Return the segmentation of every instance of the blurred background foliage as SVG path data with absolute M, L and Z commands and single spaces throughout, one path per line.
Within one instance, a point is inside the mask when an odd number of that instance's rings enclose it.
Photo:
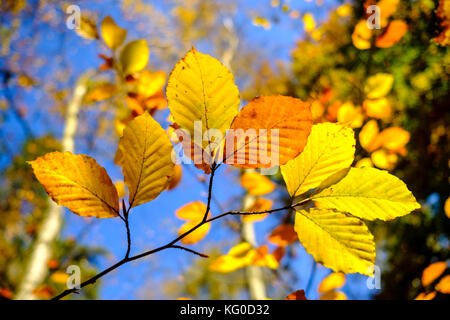
M 336 121 L 349 123 L 355 130 L 357 139 L 356 166 L 369 165 L 388 170 L 403 180 L 422 205 L 422 210 L 388 223 L 369 223 L 377 241 L 377 262 L 382 272 L 381 291 L 359 294 L 366 278 L 358 279 L 359 286 L 346 286 L 347 298 L 412 299 L 424 292 L 433 292 L 437 281 L 450 273 L 447 267 L 429 283 L 421 279 L 423 271 L 430 264 L 449 260 L 450 234 L 449 213 L 443 207 L 450 194 L 450 138 L 449 91 L 450 53 L 447 47 L 433 40 L 446 30 L 442 19 L 450 20 L 450 13 L 439 14 L 439 0 L 325 1 L 225 1 L 215 0 L 129 1 L 102 1 L 2 0 L 0 4 L 0 260 L 0 298 L 14 298 L 37 233 L 48 206 L 47 197 L 26 162 L 50 151 L 61 149 L 60 139 L 66 113 L 77 81 L 89 70 L 94 70 L 88 80 L 75 141 L 78 153 L 90 154 L 109 167 L 114 166 L 117 139 L 127 122 L 147 110 L 170 131 L 164 94 L 164 85 L 172 66 L 193 44 L 218 58 L 233 71 L 243 99 L 248 101 L 256 96 L 272 94 L 290 95 L 311 102 L 315 122 Z M 248 298 L 248 278 L 244 267 L 223 274 L 213 271 L 211 265 L 231 247 L 242 240 L 240 219 L 232 217 L 221 226 L 226 238 L 201 247 L 212 259 L 194 259 L 175 277 L 171 274 L 160 279 L 149 277 L 133 292 L 136 298 Z M 96 222 L 84 218 L 82 226 L 52 243 L 52 258 L 47 264 L 49 272 L 42 284 L 34 290 L 39 298 L 49 298 L 64 288 L 67 277 L 64 271 L 68 265 L 78 264 L 85 278 L 99 271 L 99 261 L 112 255 L 101 245 L 87 245 L 81 240 L 91 233 Z M 283 245 L 269 240 L 270 248 L 284 248 L 275 268 L 263 268 L 268 298 L 283 298 L 293 290 L 304 289 L 313 296 L 320 267 L 300 254 L 298 242 Z M 110 14 L 119 26 L 127 30 L 127 39 L 145 39 L 151 53 L 146 69 L 136 75 L 124 75 L 118 67 L 119 51 L 111 50 L 101 39 L 100 22 Z M 361 21 L 367 18 L 366 9 L 371 4 L 382 5 L 383 29 L 369 32 L 361 29 Z M 170 198 L 177 195 L 176 185 L 183 179 L 196 182 L 199 192 L 204 192 L 204 176 L 196 169 L 183 166 Z M 82 25 L 76 34 L 66 27 L 66 7 L 77 3 L 82 9 Z M 248 191 L 243 185 L 243 194 L 221 196 L 216 207 L 240 208 Z M 280 175 L 270 177 L 277 187 L 272 195 L 274 208 L 287 200 Z M 275 216 L 259 238 L 265 240 L 275 226 L 292 223 L 292 214 Z M 101 298 L 98 284 L 70 298 Z M 407 32 L 388 34 L 389 28 L 395 21 L 407 26 Z M 239 175 L 228 170 L 224 172 L 239 189 Z M 334 279 L 338 284 L 322 293 L 332 292 L 344 284 Z M 448 299 L 442 289 L 435 299 Z M 153 292 L 155 283 L 161 286 L 159 292 Z M 292 287 L 300 281 L 304 287 Z

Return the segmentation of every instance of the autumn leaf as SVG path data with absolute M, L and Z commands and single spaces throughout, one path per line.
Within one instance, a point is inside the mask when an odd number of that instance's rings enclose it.
M 335 184 L 328 188 L 318 191 L 310 197 L 315 201 L 316 205 L 321 208 L 335 209 L 343 212 L 347 212 L 359 218 L 370 220 L 378 219 L 385 220 L 390 220 L 398 217 L 403 216 L 420 207 L 416 200 L 405 184 L 398 178 L 385 171 L 368 167 L 361 168 L 351 168 L 345 177 Z
M 447 267 L 447 263 L 445 262 L 438 262 L 431 264 L 425 268 L 422 274 L 422 285 L 425 287 L 429 285 L 435 280 L 445 271 Z
M 305 295 L 305 291 L 303 290 L 298 290 L 293 292 L 286 297 L 286 300 L 308 300 Z
M 320 300 L 347 300 L 347 296 L 342 292 L 330 291 L 328 292 L 327 292 L 320 297 Z
M 227 273 L 232 272 L 238 269 L 246 266 L 250 264 L 254 258 L 256 252 L 248 242 L 243 242 L 236 245 L 229 250 L 227 254 L 219 257 L 210 265 L 210 270 L 216 272 Z
M 384 130 L 373 140 L 371 150 L 375 150 L 379 148 L 379 147 L 383 147 L 393 152 L 398 151 L 404 148 L 410 139 L 410 133 L 402 128 L 400 127 L 391 127 Z
M 102 37 L 104 41 L 108 47 L 114 50 L 121 46 L 125 39 L 127 34 L 127 30 L 122 28 L 117 25 L 113 19 L 109 15 L 102 20 L 100 29 Z
M 80 20 L 80 26 L 79 28 L 75 28 L 74 31 L 81 37 L 86 39 L 91 40 L 99 39 L 96 23 L 93 21 L 94 20 L 85 14 L 82 14 Z
M 201 222 L 205 214 L 206 210 L 206 206 L 203 202 L 199 201 L 195 201 L 187 204 L 180 208 L 176 212 L 176 216 L 183 220 L 187 220 L 187 222 L 179 229 L 178 234 L 181 235 L 193 228 Z M 183 238 L 181 242 L 185 244 L 191 244 L 196 243 L 201 240 L 206 236 L 209 231 L 210 227 L 210 223 L 208 223 L 201 226 Z
M 352 34 L 352 39 L 353 45 L 357 48 L 361 50 L 369 49 L 371 46 L 371 44 L 372 30 L 367 27 L 367 25 L 366 20 L 360 20 L 355 26 L 354 30 Z
M 348 102 L 344 104 L 338 109 L 337 115 L 337 119 L 340 123 L 349 125 L 353 128 L 357 128 L 361 127 L 363 123 L 364 117 L 362 113 L 361 107 L 355 107 L 352 103 Z
M 167 189 L 170 190 L 174 189 L 179 183 L 181 181 L 182 175 L 182 169 L 181 165 L 175 165 L 173 174 L 170 179 L 168 184 Z
M 141 39 L 139 40 L 135 40 L 130 42 L 125 45 L 120 54 L 120 62 L 122 67 L 122 71 L 125 76 L 136 73 L 144 69 L 148 63 L 149 55 L 149 48 L 145 39 Z
M 188 130 L 193 140 L 195 131 L 200 131 L 204 134 L 210 129 L 218 130 L 224 138 L 226 130 L 230 128 L 231 123 L 236 115 L 238 111 L 240 101 L 238 89 L 234 83 L 233 76 L 229 70 L 216 59 L 208 55 L 199 52 L 193 47 L 175 66 L 169 77 L 166 93 L 168 101 L 168 105 L 172 115 L 177 125 L 182 129 Z M 199 145 L 200 149 L 204 149 L 211 141 L 212 136 L 203 140 L 202 145 Z M 195 128 L 195 121 L 200 121 L 200 125 L 198 129 Z M 215 141 L 216 144 L 221 141 Z
M 367 115 L 367 116 L 379 119 L 388 119 L 391 115 L 391 107 L 388 100 L 385 98 L 381 98 L 372 100 L 368 99 L 363 102 L 363 107 Z
M 371 160 L 374 165 L 380 169 L 393 170 L 397 164 L 398 158 L 397 154 L 388 152 L 388 151 L 384 149 L 379 149 L 381 150 L 374 151 L 371 155 Z
M 96 102 L 106 100 L 112 97 L 116 94 L 117 94 L 119 90 L 114 84 L 108 83 L 103 83 L 93 88 L 86 94 L 85 99 L 86 101 L 91 102 Z
M 69 274 L 66 273 L 62 271 L 55 271 L 50 277 L 51 280 L 56 283 L 62 284 L 66 284 L 68 277 L 69 279 Z
M 275 245 L 283 247 L 288 245 L 296 241 L 297 241 L 298 238 L 293 226 L 289 224 L 281 224 L 273 230 L 269 236 L 268 241 Z
M 450 294 L 450 275 L 446 275 L 441 279 L 435 287 L 436 290 L 444 294 Z
M 375 46 L 381 48 L 386 48 L 390 47 L 394 45 L 401 40 L 405 33 L 407 32 L 408 28 L 407 24 L 401 20 L 395 20 L 391 21 L 385 31 L 381 35 L 377 37 L 375 42 Z
M 391 74 L 383 73 L 379 73 L 372 76 L 367 79 L 366 84 L 364 88 L 364 91 L 368 99 L 376 99 L 381 98 L 387 95 L 390 91 L 392 87 L 394 79 Z
M 341 288 L 345 283 L 346 282 L 345 275 L 342 273 L 338 273 L 334 272 L 336 273 L 332 273 L 323 279 L 320 284 L 318 288 L 318 292 L 323 293 L 325 293 L 332 290 Z
M 268 168 L 277 165 L 282 165 L 294 158 L 304 149 L 312 126 L 312 116 L 309 104 L 295 98 L 278 95 L 264 96 L 254 99 L 242 109 L 234 120 L 231 126 L 232 131 L 227 134 L 224 153 L 225 163 L 244 168 Z M 272 135 L 279 135 L 278 143 L 272 140 Z M 272 156 L 278 157 L 278 163 L 272 163 Z
M 246 171 L 241 177 L 241 183 L 242 187 L 246 189 L 250 195 L 256 196 L 260 196 L 265 195 L 272 192 L 275 188 L 275 184 L 267 177 L 257 172 L 253 171 Z
M 441 31 L 439 35 L 433 39 L 435 42 L 443 46 L 449 46 L 450 44 L 450 6 L 448 1 L 444 0 L 439 0 L 439 5 L 436 11 L 436 15 L 439 19 L 440 21 Z
M 433 300 L 437 294 L 436 291 L 431 291 L 433 292 L 425 293 L 421 293 L 413 300 Z
M 303 15 L 304 31 L 308 33 L 313 31 L 315 28 L 316 23 L 315 22 L 313 15 L 309 13 L 306 13 Z
M 337 272 L 352 273 L 359 273 L 367 275 L 371 275 L 369 267 L 374 265 L 375 259 L 375 245 L 373 237 L 364 223 L 360 220 L 345 213 L 334 210 L 312 208 L 310 209 L 297 211 L 295 217 L 295 230 L 301 243 L 302 243 L 308 253 L 312 254 L 316 261 Z
M 282 175 L 287 187 L 289 194 L 293 197 L 300 195 L 311 189 L 316 188 L 324 180 L 329 176 L 351 165 L 353 161 L 355 149 L 355 144 L 354 133 L 352 129 L 341 124 L 329 123 L 315 124 L 308 138 L 308 142 L 304 150 L 299 156 L 280 167 Z
M 279 265 L 278 261 L 274 255 L 268 252 L 268 247 L 267 245 L 263 245 L 255 250 L 255 254 L 253 259 L 251 263 L 253 265 L 263 267 L 267 267 L 271 269 L 277 269 Z
M 144 70 L 139 74 L 137 86 L 137 93 L 145 97 L 149 97 L 155 95 L 162 90 L 166 81 L 166 75 L 164 71 L 151 72 L 148 70 Z
M 387 26 L 389 21 L 389 18 L 396 12 L 399 1 L 400 0 L 380 0 L 377 4 L 380 14 L 380 26 L 383 28 Z
M 445 202 L 444 207 L 444 211 L 447 217 L 450 218 L 450 196 Z
M 58 204 L 68 207 L 72 212 L 81 216 L 103 218 L 115 217 L 118 215 L 119 205 L 118 195 L 115 187 L 105 169 L 99 165 L 94 159 L 86 155 L 75 155 L 70 152 L 53 152 L 46 155 L 28 163 L 30 163 L 37 178 L 51 198 Z
M 362 147 L 369 152 L 371 152 L 375 150 L 375 149 L 380 146 L 377 146 L 373 143 L 378 135 L 379 133 L 379 129 L 378 124 L 376 120 L 370 120 L 364 125 L 359 134 L 359 141 Z
M 152 200 L 158 196 L 168 185 L 174 170 L 174 165 L 171 158 L 172 144 L 164 129 L 146 112 L 128 123 L 119 142 L 119 149 L 123 157 L 121 163 L 123 171 L 125 182 L 129 190 L 129 201 L 131 208 Z

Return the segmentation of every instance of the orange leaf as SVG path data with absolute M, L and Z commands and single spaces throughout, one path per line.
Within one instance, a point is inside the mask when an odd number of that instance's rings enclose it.
M 450 275 L 447 275 L 443 277 L 436 286 L 435 289 L 440 292 L 444 294 L 450 294 Z
M 224 157 L 225 163 L 244 168 L 269 168 L 277 165 L 281 165 L 294 158 L 303 151 L 312 127 L 312 116 L 309 104 L 295 98 L 278 95 L 255 98 L 241 110 L 234 120 L 226 137 Z M 278 144 L 271 139 L 278 135 Z
M 407 32 L 408 28 L 407 24 L 401 20 L 395 20 L 390 22 L 386 30 L 376 39 L 375 43 L 376 47 L 383 48 L 387 48 L 392 46 L 401 40 L 405 33 Z
M 445 262 L 437 262 L 432 264 L 431 264 L 424 269 L 422 276 L 422 285 L 425 287 L 429 285 L 443 273 L 447 267 L 447 263 Z
M 305 295 L 305 291 L 303 290 L 298 290 L 293 292 L 286 297 L 286 300 L 308 300 Z
M 281 246 L 286 246 L 298 240 L 298 238 L 293 226 L 289 224 L 282 224 L 273 230 L 268 239 L 269 241 L 270 242 L 276 245 Z
M 434 290 L 433 292 L 427 293 L 421 293 L 413 300 L 431 300 L 435 298 L 436 294 L 436 293 Z

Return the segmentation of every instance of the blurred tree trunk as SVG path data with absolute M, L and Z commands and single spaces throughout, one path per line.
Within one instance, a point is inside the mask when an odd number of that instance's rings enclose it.
M 32 291 L 44 281 L 48 273 L 47 261 L 52 257 L 52 248 L 54 241 L 58 236 L 61 230 L 62 222 L 63 208 L 55 203 L 51 198 L 48 198 L 49 208 L 46 216 L 44 217 L 40 227 L 28 262 L 26 266 L 25 272 L 16 295 L 16 299 L 29 300 L 38 299 Z M 78 116 L 82 101 L 87 89 L 87 81 L 93 73 L 87 72 L 78 78 L 71 99 L 68 104 L 64 122 L 65 126 L 62 141 L 62 151 L 67 151 L 74 152 L 74 139 L 78 124 Z

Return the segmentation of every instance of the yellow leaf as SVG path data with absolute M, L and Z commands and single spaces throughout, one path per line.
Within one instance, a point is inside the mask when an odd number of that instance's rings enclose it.
M 101 31 L 102 37 L 104 41 L 108 47 L 114 50 L 121 46 L 125 39 L 127 34 L 127 30 L 122 28 L 117 25 L 113 19 L 109 15 L 103 19 L 100 29 Z
M 210 269 L 216 272 L 228 273 L 249 265 L 253 260 L 255 256 L 256 252 L 248 242 L 243 242 L 236 245 L 230 249 L 226 255 L 222 255 L 211 264 Z
M 119 142 L 119 149 L 122 155 L 121 165 L 123 169 L 124 179 L 129 191 L 129 201 L 131 208 L 152 200 L 158 196 L 168 185 L 170 178 L 173 174 L 174 170 L 174 164 L 171 158 L 172 144 L 164 129 L 146 112 L 128 123 Z
M 391 115 L 391 107 L 387 99 L 385 98 L 379 98 L 381 99 L 369 100 L 365 100 L 363 104 L 364 109 L 367 115 L 367 116 L 380 119 L 386 119 L 390 117 Z
M 331 274 L 324 278 L 321 282 L 318 288 L 318 292 L 323 293 L 334 290 L 335 289 L 341 288 L 345 283 L 346 282 L 345 275 L 341 273 L 331 273 Z
M 387 95 L 390 91 L 392 87 L 394 79 L 391 74 L 383 73 L 378 73 L 368 78 L 366 84 L 364 88 L 365 93 L 368 99 L 376 99 L 381 98 Z
M 303 15 L 304 30 L 309 33 L 315 29 L 315 22 L 314 17 L 309 13 L 307 13 Z
M 435 292 L 437 291 L 433 291 L 429 293 L 421 293 L 414 299 L 417 300 L 433 300 L 435 297 L 437 293 Z
M 445 202 L 444 207 L 444 211 L 447 217 L 450 218 L 450 196 Z
M 122 50 L 120 54 L 120 62 L 122 67 L 122 71 L 125 76 L 131 74 L 136 73 L 144 69 L 148 63 L 149 55 L 149 49 L 146 40 L 142 39 L 129 42 Z
M 438 291 L 444 294 L 450 294 L 450 275 L 446 275 L 439 281 L 435 288 Z
M 268 168 L 277 165 L 282 165 L 294 158 L 304 149 L 312 126 L 312 116 L 309 104 L 295 98 L 278 95 L 264 96 L 254 99 L 242 109 L 234 120 L 231 126 L 232 131 L 227 134 L 224 154 L 225 158 L 224 162 L 231 165 L 244 168 Z M 276 136 L 278 136 L 278 143 L 276 143 Z M 275 136 L 273 142 L 271 136 Z
M 340 124 L 332 123 L 321 123 L 313 126 L 306 146 L 304 150 L 299 156 L 280 167 L 282 175 L 286 184 L 289 194 L 293 197 L 300 195 L 309 190 L 317 187 L 324 180 L 329 176 L 351 165 L 353 161 L 355 149 L 355 144 L 354 133 L 352 129 Z
M 352 41 L 355 47 L 361 50 L 368 49 L 372 46 L 370 40 L 372 36 L 372 30 L 367 27 L 367 25 L 366 20 L 360 20 L 355 26 L 354 30 L 352 34 Z
M 272 192 L 275 188 L 275 184 L 267 177 L 257 172 L 253 171 L 246 171 L 241 177 L 241 183 L 242 187 L 246 189 L 250 195 L 256 196 L 260 196 L 265 195 Z
M 91 18 L 84 14 L 81 15 L 80 24 L 80 28 L 75 28 L 75 32 L 80 36 L 83 38 L 91 40 L 96 39 L 100 38 L 99 37 L 97 29 L 96 24 Z
M 184 220 L 193 220 L 197 222 L 200 222 L 203 218 L 206 212 L 206 206 L 203 202 L 199 201 L 195 201 L 187 204 L 180 208 L 176 211 L 176 216 L 181 219 Z
M 268 239 L 268 241 L 275 245 L 282 247 L 286 246 L 296 241 L 297 241 L 298 238 L 293 226 L 289 224 L 281 224 L 272 231 Z
M 339 109 L 337 115 L 337 120 L 342 123 L 350 125 L 353 128 L 358 128 L 362 126 L 364 118 L 360 107 L 356 107 L 351 103 L 344 103 Z
M 254 17 L 252 21 L 253 25 L 262 27 L 267 30 L 269 30 L 271 28 L 271 24 L 269 20 L 263 17 L 257 16 L 259 17 Z
M 359 141 L 362 147 L 368 151 L 368 152 L 372 152 L 375 148 L 374 142 L 379 133 L 379 129 L 378 124 L 376 120 L 369 120 L 364 126 L 361 130 L 359 134 Z
M 390 22 L 386 30 L 377 38 L 375 42 L 375 46 L 381 48 L 386 48 L 390 47 L 394 45 L 401 40 L 405 33 L 407 32 L 408 28 L 407 24 L 401 20 L 395 20 Z
M 379 149 L 381 150 L 374 151 L 371 155 L 371 159 L 374 165 L 380 169 L 393 170 L 397 164 L 398 158 L 397 154 L 393 153 L 390 153 L 384 149 Z
M 184 244 L 193 244 L 198 242 L 204 238 L 207 234 L 208 233 L 210 228 L 210 224 L 209 223 L 205 224 L 204 224 L 180 240 Z M 200 221 L 188 221 L 187 223 L 182 226 L 179 230 L 178 234 L 181 235 L 196 226 L 199 222 Z
M 149 97 L 154 95 L 161 91 L 166 81 L 166 74 L 162 71 L 152 72 L 145 70 L 139 74 L 138 81 L 137 89 L 139 94 L 145 97 Z
M 370 220 L 378 219 L 385 220 L 390 220 L 398 217 L 403 216 L 420 207 L 416 200 L 405 184 L 401 180 L 385 171 L 368 167 L 361 168 L 351 168 L 345 177 L 335 184 L 328 188 L 321 190 L 311 196 L 318 207 L 323 208 L 336 209 L 340 211 L 347 212 L 359 218 Z
M 422 285 L 425 287 L 429 285 L 436 279 L 445 271 L 447 267 L 447 263 L 445 262 L 438 262 L 431 264 L 425 268 L 422 274 Z
M 175 121 L 180 128 L 187 130 L 190 134 L 193 142 L 195 129 L 194 125 L 194 121 L 201 121 L 201 129 L 203 134 L 207 134 L 207 129 L 212 129 L 219 130 L 223 137 L 231 124 L 238 111 L 240 101 L 238 89 L 234 83 L 233 76 L 229 70 L 216 59 L 208 55 L 199 52 L 192 48 L 175 66 L 169 77 L 166 93 L 168 101 L 168 105 Z M 200 147 L 203 149 L 210 143 L 210 139 L 204 139 Z
M 373 143 L 372 150 L 374 150 L 380 147 L 383 147 L 393 152 L 397 151 L 405 147 L 408 142 L 409 142 L 410 138 L 410 133 L 402 128 L 398 127 L 391 127 L 384 130 L 374 139 Z
M 66 273 L 62 271 L 55 271 L 50 277 L 50 279 L 54 282 L 61 284 L 66 284 L 68 277 L 69 279 L 69 274 Z
M 273 201 L 267 199 L 261 198 L 259 198 L 255 200 L 253 204 L 247 211 L 252 212 L 260 212 L 270 210 L 272 207 Z M 252 215 L 242 215 L 242 221 L 245 222 L 257 222 L 263 220 L 269 214 L 254 214 Z
M 203 202 L 199 201 L 195 201 L 187 204 L 180 208 L 176 212 L 176 216 L 181 219 L 189 221 L 182 226 L 179 230 L 178 234 L 181 235 L 194 227 L 199 224 L 202 220 L 206 212 L 206 206 Z M 185 244 L 192 244 L 197 242 L 203 239 L 208 233 L 210 228 L 210 223 L 203 225 L 192 232 L 182 239 L 181 242 Z
M 65 206 L 77 215 L 88 217 L 93 216 L 99 218 L 104 218 L 115 217 L 118 215 L 119 203 L 117 191 L 105 169 L 99 165 L 94 159 L 86 155 L 75 155 L 69 152 L 53 152 L 29 162 L 32 166 L 34 173 L 49 195 L 57 204 Z
M 279 264 L 277 260 L 273 254 L 269 254 L 268 251 L 268 245 L 264 245 L 255 250 L 255 254 L 253 260 L 251 264 L 256 266 L 267 267 L 271 269 L 275 269 L 278 268 Z
M 356 272 L 367 275 L 371 275 L 369 267 L 373 266 L 375 261 L 375 245 L 373 241 L 373 237 L 364 223 L 358 219 L 347 214 L 333 210 L 326 210 L 314 208 L 306 210 L 301 210 L 296 212 L 295 223 L 295 230 L 301 243 L 302 243 L 308 253 L 312 254 L 316 261 L 337 272 L 352 273 Z
M 331 291 L 326 293 L 320 297 L 320 300 L 347 300 L 347 296 L 342 292 L 339 292 Z
M 125 185 L 123 181 L 118 181 L 114 183 L 116 189 L 118 194 L 118 197 L 121 198 L 125 197 L 126 194 Z
M 86 94 L 85 99 L 90 102 L 96 102 L 106 100 L 112 97 L 116 94 L 117 94 L 119 90 L 118 89 L 115 85 L 109 83 L 105 83 L 95 87 Z

